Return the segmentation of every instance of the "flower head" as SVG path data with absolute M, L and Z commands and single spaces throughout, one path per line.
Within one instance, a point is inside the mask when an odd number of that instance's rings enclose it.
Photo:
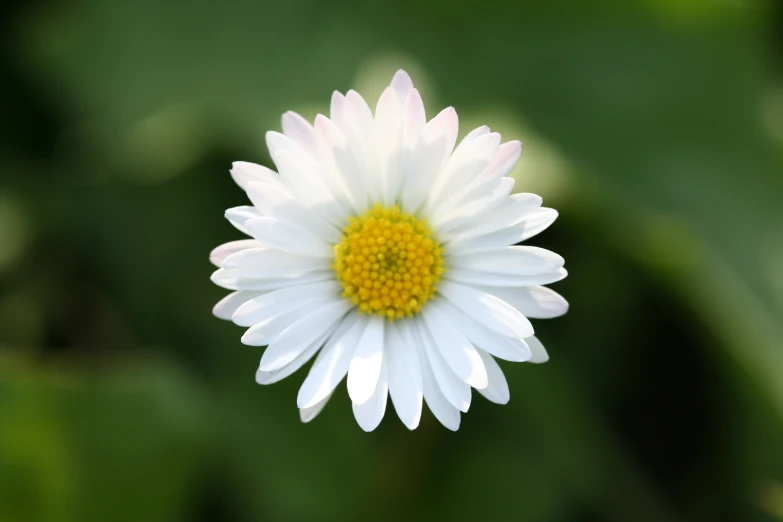
M 564 314 L 569 306 L 560 295 L 543 286 L 565 278 L 564 259 L 548 250 L 517 244 L 541 232 L 558 217 L 555 210 L 541 207 L 541 197 L 528 193 L 511 194 L 514 183 L 509 174 L 522 153 L 520 141 L 501 142 L 500 135 L 483 126 L 469 132 L 455 148 L 458 128 L 457 112 L 449 107 L 427 122 L 423 103 L 408 74 L 399 70 L 379 99 L 374 113 L 357 92 L 333 93 L 329 118 L 318 114 L 313 125 L 292 111 L 282 115 L 283 133 L 267 132 L 267 143 L 278 172 L 251 163 L 235 162 L 230 173 L 253 204 L 227 210 L 228 221 L 251 238 L 227 243 L 212 251 L 211 261 L 220 268 L 211 277 L 216 284 L 233 291 L 213 308 L 216 316 L 249 328 L 241 339 L 244 344 L 266 347 L 255 378 L 262 385 L 285 378 L 316 357 L 297 398 L 302 420 L 307 422 L 319 413 L 344 377 L 357 421 L 364 430 L 374 430 L 384 416 L 388 395 L 400 419 L 411 430 L 419 425 L 423 400 L 446 428 L 456 430 L 471 401 L 471 387 L 497 404 L 509 401 L 509 388 L 496 360 L 543 362 L 549 358 L 527 318 L 548 318 Z

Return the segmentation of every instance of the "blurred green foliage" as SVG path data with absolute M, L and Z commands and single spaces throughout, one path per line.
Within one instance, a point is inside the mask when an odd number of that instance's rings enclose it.
M 399 520 L 651 521 L 768 521 L 783 517 L 783 100 L 780 67 L 782 44 L 774 3 L 697 0 L 556 2 L 263 2 L 42 0 L 3 5 L 0 76 L 0 522 Z M 209 282 L 208 251 L 238 234 L 222 217 L 223 209 L 245 202 L 226 170 L 237 159 L 271 164 L 262 138 L 291 107 L 310 117 L 326 110 L 331 90 L 356 87 L 372 101 L 399 66 L 411 71 L 432 114 L 447 104 L 457 107 L 463 131 L 485 123 L 526 144 L 516 190 L 538 192 L 562 214 L 556 225 L 532 242 L 563 254 L 571 276 L 556 287 L 573 306 L 565 318 L 535 325 L 553 357 L 546 366 L 504 365 L 513 398 L 505 408 L 477 399 L 456 435 L 442 429 L 427 412 L 419 430 L 410 434 L 390 411 L 379 430 L 367 436 L 354 424 L 347 397 L 339 395 L 311 425 L 300 425 L 294 401 L 301 374 L 266 389 L 252 380 L 261 350 L 239 344 L 240 329 L 210 317 L 211 306 L 224 293 Z

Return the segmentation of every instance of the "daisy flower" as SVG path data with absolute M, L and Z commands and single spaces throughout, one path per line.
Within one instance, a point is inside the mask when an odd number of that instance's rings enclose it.
M 553 252 L 530 246 L 515 246 L 547 228 L 558 217 L 555 210 L 541 207 L 541 197 L 527 193 L 512 194 L 514 180 L 508 176 L 521 154 L 520 141 L 501 142 L 501 136 L 484 125 L 468 133 L 455 148 L 459 124 L 455 108 L 447 108 L 427 122 L 423 102 L 408 74 L 399 70 L 378 100 L 374 113 L 358 92 L 333 93 L 329 117 L 318 115 L 313 124 L 291 111 L 282 116 L 282 133 L 268 132 L 265 139 L 278 172 L 252 163 L 234 162 L 231 174 L 253 204 L 226 210 L 227 220 L 251 238 L 227 243 L 211 252 L 211 261 L 220 268 L 211 276 L 215 284 L 233 291 L 215 306 L 214 315 L 248 328 L 241 340 L 245 345 L 266 346 L 255 378 L 260 385 L 277 382 L 316 358 L 296 397 L 302 421 L 309 422 L 320 412 L 344 377 L 357 422 L 366 432 L 377 428 L 385 413 L 388 395 L 401 421 L 411 430 L 418 426 L 424 401 L 443 426 L 456 431 L 471 402 L 472 387 L 491 401 L 503 404 L 509 400 L 509 387 L 496 360 L 542 362 L 549 358 L 528 319 L 560 316 L 569 308 L 562 296 L 543 286 L 565 278 L 564 259 Z

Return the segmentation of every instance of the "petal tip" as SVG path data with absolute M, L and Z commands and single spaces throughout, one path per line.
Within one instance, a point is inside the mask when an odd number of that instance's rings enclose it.
M 313 414 L 313 413 L 306 409 L 299 409 L 300 421 L 305 424 L 309 423 L 314 419 L 316 415 Z
M 262 355 L 262 359 L 259 365 L 259 372 L 271 372 L 279 369 L 285 366 L 286 361 L 279 359 L 274 359 L 265 361 Z
M 219 269 L 215 271 L 210 275 L 210 279 L 213 283 L 217 283 L 217 280 L 218 282 L 220 276 L 225 273 L 225 269 L 221 268 L 219 268 Z
M 213 306 L 212 311 L 212 313 L 216 318 L 225 320 L 226 319 L 225 314 L 222 313 L 221 306 L 221 302 L 218 302 L 217 304 Z
M 300 391 L 297 397 L 297 407 L 301 410 L 305 410 L 310 408 L 318 404 L 324 398 L 317 396 L 311 396 L 309 397 L 305 395 L 302 388 L 300 388 Z
M 400 68 L 394 74 L 392 80 L 392 82 L 399 81 L 408 81 L 412 84 L 412 80 L 410 76 L 404 69 Z

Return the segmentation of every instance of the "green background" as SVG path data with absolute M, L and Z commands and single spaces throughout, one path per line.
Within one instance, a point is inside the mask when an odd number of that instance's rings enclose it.
M 783 519 L 783 33 L 776 2 L 703 0 L 554 2 L 289 1 L 275 2 L 42 0 L 4 3 L 0 16 L 0 522 L 347 521 L 767 521 Z M 420 88 L 431 116 L 448 104 L 458 108 L 462 134 L 483 123 L 525 144 L 515 190 L 539 193 L 562 217 L 532 243 L 563 254 L 570 277 L 553 286 L 572 303 L 566 317 L 534 325 L 552 357 L 546 365 L 503 364 L 513 397 L 505 407 L 477 398 L 456 434 L 446 430 L 426 411 L 419 429 L 409 433 L 390 409 L 378 430 L 367 435 L 355 424 L 344 388 L 313 423 L 300 424 L 295 397 L 304 371 L 269 388 L 256 385 L 253 378 L 262 349 L 240 344 L 241 328 L 211 317 L 211 307 L 225 292 L 209 282 L 211 248 L 240 236 L 222 216 L 224 209 L 246 203 L 227 173 L 234 159 L 271 165 L 262 137 L 288 108 L 310 117 L 327 110 L 331 91 L 355 87 L 373 103 L 396 69 L 407 68 Z

